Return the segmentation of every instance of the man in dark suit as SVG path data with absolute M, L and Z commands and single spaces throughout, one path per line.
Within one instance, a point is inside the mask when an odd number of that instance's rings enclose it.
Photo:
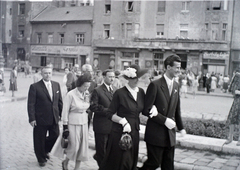
M 116 87 L 112 86 L 112 85 L 114 81 L 115 75 L 113 70 L 107 69 L 102 74 L 104 79 L 104 83 L 95 89 L 94 90 L 92 94 L 91 101 L 91 106 L 90 108 L 92 112 L 94 112 L 93 124 L 93 128 L 95 136 L 95 141 L 96 153 L 93 158 L 97 161 L 99 168 L 101 164 L 104 157 L 106 153 L 106 147 L 111 130 L 112 125 L 112 121 L 106 117 L 106 112 L 112 100 L 113 95 L 114 91 L 115 93 Z
M 56 81 L 51 81 L 52 73 L 52 68 L 48 67 L 43 67 L 41 73 L 43 79 L 31 85 L 29 90 L 28 97 L 28 109 L 29 123 L 33 126 L 34 146 L 34 151 L 40 166 L 45 166 L 45 164 L 49 158 L 48 154 L 51 150 L 59 134 L 59 130 L 58 123 L 61 118 L 62 108 L 63 105 L 62 100 L 61 91 L 59 83 L 55 82 Z M 49 135 L 47 137 L 47 131 Z
M 145 136 L 145 140 L 147 147 L 148 158 L 141 169 L 142 170 L 155 170 L 160 166 L 162 170 L 174 170 L 174 153 L 176 140 L 176 136 L 175 125 L 184 137 L 186 133 L 183 127 L 180 110 L 180 106 L 179 87 L 177 83 L 174 79 L 180 72 L 181 64 L 181 60 L 179 56 L 175 55 L 171 55 L 165 59 L 164 64 L 166 70 L 165 74 L 161 78 L 154 81 L 150 83 L 147 89 L 145 100 L 145 105 L 143 113 L 144 115 L 149 116 L 146 127 Z

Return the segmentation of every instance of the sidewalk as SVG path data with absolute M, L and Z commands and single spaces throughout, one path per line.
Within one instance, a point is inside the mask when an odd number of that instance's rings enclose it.
M 236 146 L 237 141 L 233 141 L 231 144 L 225 145 L 224 146 L 225 139 L 220 139 L 205 137 L 193 135 L 188 135 L 188 134 L 184 137 L 180 137 L 179 133 L 178 135 L 177 133 L 177 146 L 180 147 L 192 148 L 195 149 L 212 151 L 227 154 L 240 154 L 240 146 Z M 7 90 L 7 92 L 3 95 L 5 96 L 0 96 L 0 103 L 11 102 L 27 99 L 28 91 L 30 84 L 33 83 L 33 79 L 31 75 L 31 77 L 26 77 L 26 79 L 23 75 L 19 75 L 18 80 L 18 88 L 19 88 L 15 95 L 17 97 L 11 97 L 11 92 L 8 90 L 9 86 L 9 78 L 10 72 L 9 70 L 5 70 L 5 86 Z M 207 95 L 225 97 L 232 97 L 232 95 L 228 93 L 223 93 L 219 90 L 221 89 L 216 89 L 215 92 L 211 92 L 210 94 L 205 93 L 207 92 L 199 91 L 198 90 L 197 95 Z M 54 71 L 52 80 L 57 81 L 62 85 L 62 78 L 64 74 L 63 72 L 55 72 Z M 140 137 L 141 135 L 141 140 L 143 141 L 144 136 L 144 132 L 145 126 L 141 126 Z M 94 141 L 92 141 L 92 145 L 90 141 L 90 145 L 93 149 L 94 147 Z M 143 155 L 146 150 L 141 150 Z

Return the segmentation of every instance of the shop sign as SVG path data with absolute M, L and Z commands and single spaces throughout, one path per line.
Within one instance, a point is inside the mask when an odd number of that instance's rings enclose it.
M 229 53 L 219 52 L 221 53 L 215 52 L 209 52 L 211 53 L 207 52 L 204 52 L 203 54 L 203 58 L 206 59 L 229 59 Z
M 36 45 L 34 46 L 35 45 L 31 46 L 31 52 L 34 53 L 40 53 L 57 54 L 70 54 L 74 55 L 81 54 L 89 54 L 90 52 L 90 47 L 84 47 L 68 46 L 40 46 Z

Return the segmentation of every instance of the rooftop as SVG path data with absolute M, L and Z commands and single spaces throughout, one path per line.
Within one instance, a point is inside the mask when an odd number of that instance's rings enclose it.
M 91 6 L 82 6 L 78 7 L 63 7 L 65 8 L 49 7 L 47 8 L 38 15 L 31 20 L 31 22 L 46 22 L 51 21 L 49 22 L 58 21 L 86 21 L 93 20 L 93 7 Z

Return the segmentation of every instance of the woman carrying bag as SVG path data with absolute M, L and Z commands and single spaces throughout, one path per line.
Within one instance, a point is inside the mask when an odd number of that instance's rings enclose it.
M 64 102 L 62 115 L 63 123 L 63 133 L 59 137 L 52 151 L 53 155 L 62 158 L 63 156 L 63 151 L 66 155 L 66 159 L 62 162 L 62 170 L 68 170 L 68 164 L 69 160 L 75 161 L 75 166 L 74 170 L 79 170 L 81 161 L 87 161 L 89 156 L 88 149 L 88 114 L 86 111 L 90 105 L 89 98 L 90 98 L 88 90 L 90 86 L 91 82 L 91 74 L 84 74 L 77 79 L 76 84 L 76 88 L 67 93 L 66 97 Z M 62 148 L 67 147 L 64 149 Z

